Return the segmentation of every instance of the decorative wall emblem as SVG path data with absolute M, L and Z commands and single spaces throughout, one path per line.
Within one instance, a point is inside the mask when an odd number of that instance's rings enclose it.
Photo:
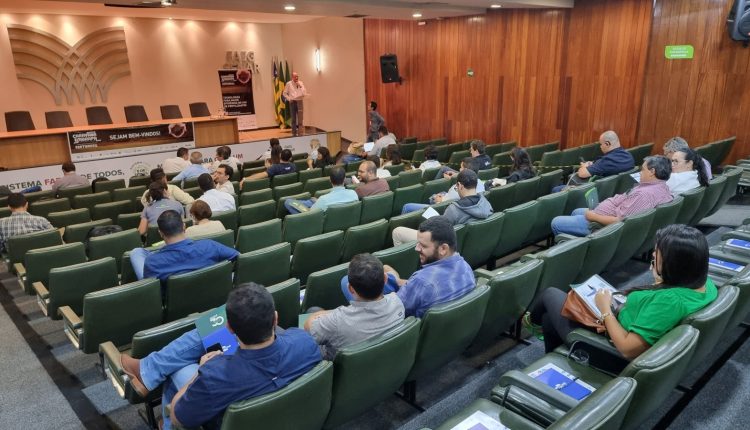
M 130 74 L 124 27 L 114 27 L 101 29 L 89 34 L 72 46 L 54 35 L 28 26 L 9 24 L 8 29 L 12 52 L 18 78 L 31 80 L 45 87 L 53 96 L 57 105 L 61 105 L 64 97 L 68 105 L 74 103 L 73 96 L 77 96 L 79 103 L 85 103 L 85 97 L 88 92 L 91 103 L 97 103 L 97 98 L 106 103 L 109 89 L 117 79 Z

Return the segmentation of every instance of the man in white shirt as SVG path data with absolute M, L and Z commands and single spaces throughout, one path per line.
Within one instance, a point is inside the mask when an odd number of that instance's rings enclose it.
M 174 173 L 179 173 L 187 167 L 190 163 L 188 160 L 188 156 L 189 152 L 187 148 L 182 147 L 177 150 L 177 156 L 172 158 L 167 158 L 162 164 L 162 168 L 166 174 Z
M 307 93 L 303 83 L 299 80 L 299 76 L 297 72 L 293 72 L 291 81 L 287 82 L 282 95 L 288 102 L 290 106 L 291 117 L 292 135 L 294 136 L 298 136 L 298 128 L 302 133 L 304 132 L 303 119 L 303 99 Z
M 397 143 L 392 136 L 388 131 L 387 127 L 383 125 L 379 127 L 378 133 L 379 137 L 374 143 L 372 150 L 368 151 L 368 155 L 380 156 L 382 150 L 386 148 L 391 144 L 397 144 Z
M 198 178 L 198 184 L 204 193 L 198 200 L 201 200 L 208 204 L 213 213 L 236 210 L 236 206 L 234 196 L 225 192 L 219 191 L 214 188 L 214 181 L 210 174 L 201 174 Z
M 213 175 L 213 179 L 216 185 L 215 186 L 216 190 L 224 192 L 230 194 L 235 194 L 234 187 L 230 180 L 233 174 L 233 170 L 231 166 L 227 165 L 220 165 L 215 171 Z
M 207 166 L 208 170 L 213 173 L 221 165 L 229 165 L 234 171 L 238 170 L 241 166 L 240 161 L 236 158 L 231 156 L 231 148 L 225 145 L 217 148 L 215 156 L 214 161 Z

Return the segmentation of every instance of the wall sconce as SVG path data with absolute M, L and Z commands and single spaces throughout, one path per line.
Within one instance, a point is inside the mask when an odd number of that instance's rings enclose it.
M 314 64 L 316 71 L 320 73 L 321 71 L 321 58 L 320 51 L 319 49 L 315 49 L 314 54 Z

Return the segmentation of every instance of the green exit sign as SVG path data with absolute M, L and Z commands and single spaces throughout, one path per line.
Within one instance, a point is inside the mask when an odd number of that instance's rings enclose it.
M 694 55 L 694 49 L 692 45 L 669 45 L 665 47 L 665 57 L 668 59 L 692 59 Z

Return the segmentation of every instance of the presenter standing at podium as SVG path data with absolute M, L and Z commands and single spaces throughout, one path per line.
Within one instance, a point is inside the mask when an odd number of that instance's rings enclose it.
M 290 106 L 292 134 L 294 136 L 298 136 L 298 129 L 300 130 L 300 134 L 304 134 L 303 117 L 303 99 L 307 94 L 306 90 L 302 81 L 299 80 L 298 72 L 293 72 L 291 81 L 287 82 L 283 94 L 284 98 L 288 101 Z

